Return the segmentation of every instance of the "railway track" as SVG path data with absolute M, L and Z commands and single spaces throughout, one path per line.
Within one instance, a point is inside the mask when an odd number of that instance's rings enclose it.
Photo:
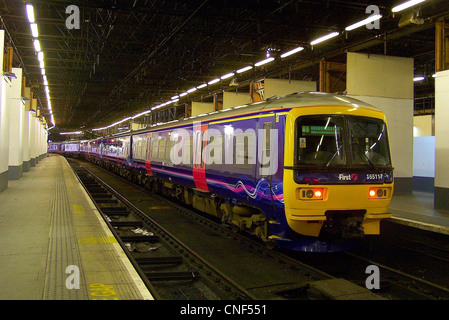
M 337 253 L 325 256 L 312 256 L 299 253 L 293 253 L 294 257 L 298 259 L 330 273 L 334 276 L 347 279 L 355 283 L 362 284 L 368 275 L 364 273 L 366 266 L 378 266 L 380 275 L 380 289 L 373 291 L 385 298 L 395 300 L 399 299 L 416 300 L 449 300 L 449 281 L 446 271 L 449 267 L 447 244 L 447 237 L 437 234 L 423 232 L 412 228 L 402 226 L 392 222 L 384 222 L 382 235 L 376 238 L 362 241 L 359 248 L 351 252 Z
M 233 232 L 230 227 L 201 214 L 158 195 L 151 194 L 134 184 L 91 163 L 70 160 L 71 164 L 77 163 L 88 170 L 89 176 L 94 176 L 101 183 L 102 187 L 113 193 L 113 197 L 120 200 L 144 216 L 150 215 L 161 225 L 165 224 L 166 229 L 170 228 L 172 233 L 177 235 L 184 243 L 183 247 L 195 247 L 195 251 L 201 254 L 201 260 L 208 261 L 210 265 L 214 265 L 221 275 L 226 274 L 228 281 L 236 284 L 245 291 L 251 299 L 278 299 L 290 300 L 294 299 L 311 300 L 348 299 L 352 294 L 365 295 L 367 299 L 375 299 L 380 298 L 363 288 L 332 276 L 277 251 L 270 250 L 258 240 Z M 340 287 L 345 287 L 345 292 L 340 291 Z M 178 295 L 178 299 L 187 299 Z M 340 296 L 336 296 L 336 292 L 340 292 Z M 210 295 L 210 299 L 218 299 Z
M 132 185 L 134 189 L 138 189 L 168 211 L 173 211 L 183 216 L 197 224 L 222 238 L 237 244 L 239 248 L 244 250 L 243 256 L 248 256 L 248 252 L 263 258 L 264 263 L 278 267 L 279 271 L 272 268 L 266 280 L 260 279 L 253 284 L 249 283 L 238 274 L 233 273 L 236 268 L 220 268 L 249 292 L 257 299 L 336 299 L 331 293 L 318 290 L 312 284 L 327 280 L 344 279 L 360 287 L 364 287 L 367 276 L 365 270 L 368 265 L 376 265 L 380 268 L 381 280 L 381 289 L 372 291 L 385 299 L 449 299 L 449 291 L 443 286 L 424 280 L 383 263 L 378 262 L 369 256 L 362 256 L 355 252 L 324 255 L 299 254 L 280 250 L 269 250 L 257 240 L 244 234 L 234 233 L 230 228 L 211 218 L 159 195 L 149 194 L 139 187 L 122 178 L 91 164 L 86 163 L 97 174 L 105 176 L 111 176 L 121 181 L 116 183 L 116 188 L 120 189 L 119 183 L 126 184 L 128 188 L 122 187 L 121 193 L 137 206 L 145 207 L 145 201 L 141 200 L 141 194 L 136 198 L 131 191 L 126 190 Z M 279 272 L 287 272 L 290 281 L 268 279 Z M 294 278 L 289 277 L 291 273 L 295 274 Z M 337 287 L 342 283 L 335 282 Z
M 85 167 L 73 160 L 69 160 L 70 165 L 92 199 L 119 243 L 154 297 L 160 299 L 176 300 L 181 299 L 207 300 L 214 299 L 251 300 L 256 299 L 253 295 L 227 277 L 203 259 L 195 252 L 186 246 L 174 236 L 146 215 L 139 209 L 117 193 L 104 182 L 93 174 Z

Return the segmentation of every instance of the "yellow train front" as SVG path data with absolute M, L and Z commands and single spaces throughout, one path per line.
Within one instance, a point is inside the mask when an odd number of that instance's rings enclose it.
M 294 237 L 290 235 L 270 237 L 280 246 L 302 251 L 332 251 L 348 249 L 346 245 L 354 243 L 353 239 L 358 239 L 366 235 L 378 235 L 380 231 L 380 220 L 391 217 L 388 209 L 393 193 L 394 186 L 386 117 L 381 111 L 357 100 L 342 96 L 334 96 L 332 100 L 338 99 L 342 101 L 341 105 L 320 105 L 292 108 L 286 116 L 285 131 L 283 190 L 285 213 L 285 219 L 290 229 L 300 236 L 297 241 L 292 241 Z

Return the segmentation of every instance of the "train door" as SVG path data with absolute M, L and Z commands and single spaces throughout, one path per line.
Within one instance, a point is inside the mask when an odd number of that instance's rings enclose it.
M 204 191 L 209 192 L 208 185 L 207 187 L 205 168 L 206 170 L 206 159 L 205 149 L 207 145 L 207 134 L 208 124 L 204 125 L 194 125 L 193 133 L 193 175 L 195 186 L 198 189 Z
M 151 165 L 151 161 L 152 137 L 152 133 L 150 133 L 146 135 L 145 156 L 145 163 L 146 171 L 148 175 L 152 175 Z
M 275 117 L 268 117 L 264 118 L 260 118 L 259 121 L 258 144 L 258 165 L 256 174 L 257 180 L 265 179 L 269 186 L 265 193 L 268 195 L 272 196 L 271 189 L 272 191 L 272 179 L 274 172 L 273 172 L 277 167 L 276 142 Z

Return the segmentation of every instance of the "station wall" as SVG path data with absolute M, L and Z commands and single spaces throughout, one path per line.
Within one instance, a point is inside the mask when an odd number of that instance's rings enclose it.
M 8 99 L 7 98 L 9 87 L 7 79 L 2 76 L 0 87 L 0 192 L 7 188 L 8 182 L 8 172 L 9 150 L 9 115 L 7 105 L 6 103 Z M 3 61 L 4 47 L 4 30 L 0 30 L 0 61 L 4 62 Z
M 421 116 L 414 116 L 414 137 L 429 136 L 435 135 L 432 132 L 432 123 L 434 119 L 433 115 L 425 115 Z
M 395 192 L 406 193 L 412 192 L 413 186 L 413 92 L 414 60 L 410 58 L 396 57 L 358 53 L 347 53 L 347 95 L 371 104 L 384 112 L 387 118 L 390 136 L 390 144 L 395 180 Z
M 435 140 L 435 190 L 434 203 L 435 209 L 449 210 L 449 157 L 449 128 L 448 124 L 449 116 L 449 70 L 437 72 L 437 76 L 435 79 Z
M 308 91 L 317 91 L 317 85 L 315 81 L 288 80 L 284 79 L 277 79 L 265 78 L 264 81 L 264 98 L 266 99 L 275 96 L 280 97 L 289 94 L 297 92 Z

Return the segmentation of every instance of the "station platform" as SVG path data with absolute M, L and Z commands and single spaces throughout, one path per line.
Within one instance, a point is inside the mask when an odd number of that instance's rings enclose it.
M 424 230 L 444 234 L 449 235 L 449 211 L 434 210 L 434 197 L 433 193 L 415 191 L 411 194 L 395 194 L 390 205 L 390 211 L 393 215 L 390 221 L 397 223 Z
M 63 156 L 51 155 L 46 157 L 19 180 L 9 181 L 7 189 L 0 193 L 0 300 L 152 300 L 152 296 L 127 258 Z M 449 235 L 449 212 L 433 210 L 433 193 L 415 192 L 413 194 L 395 195 L 391 203 L 390 210 L 393 214 L 391 221 L 417 228 Z
M 46 157 L 19 180 L 9 181 L 7 189 L 0 193 L 0 286 L 0 300 L 151 300 L 152 296 L 131 264 L 74 174 L 64 157 L 56 155 Z

